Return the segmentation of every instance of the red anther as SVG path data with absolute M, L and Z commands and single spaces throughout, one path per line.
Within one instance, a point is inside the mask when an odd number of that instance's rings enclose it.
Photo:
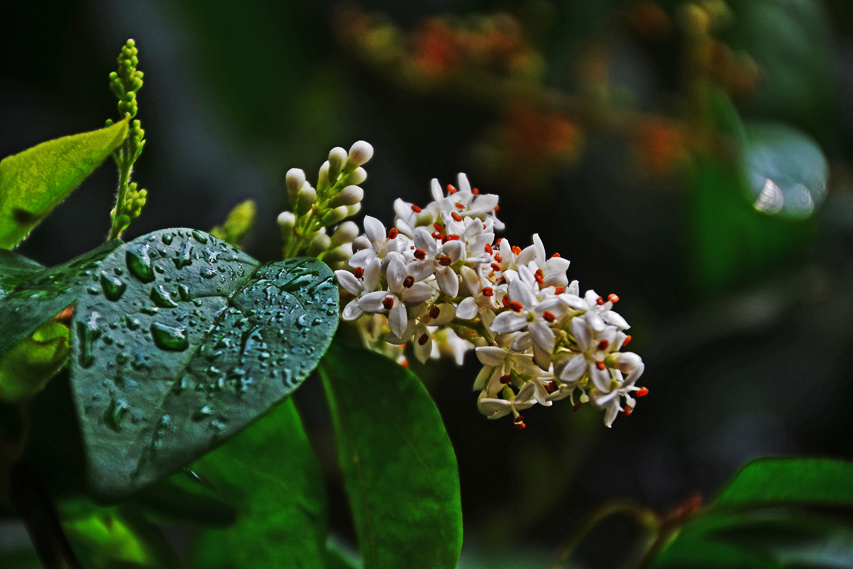
M 391 228 L 388 233 L 389 238 L 391 239 L 395 239 L 398 235 L 398 230 L 395 228 Z
M 515 301 L 511 301 L 509 304 L 509 308 L 513 311 L 517 313 L 520 313 L 523 309 L 523 305 L 519 302 Z
M 486 243 L 488 244 L 485 244 L 484 249 L 487 253 L 492 254 L 493 254 L 493 249 L 491 245 L 491 244 Z
M 549 381 L 544 383 L 544 387 L 548 393 L 552 393 L 557 390 L 557 386 L 555 381 Z
M 421 335 L 418 339 L 418 344 L 422 346 L 430 339 L 429 334 L 426 333 Z
M 534 274 L 535 281 L 539 284 L 543 284 L 544 282 L 544 273 L 541 269 L 537 269 L 537 270 Z
M 416 249 L 414 253 L 414 257 L 420 260 L 424 260 L 426 256 L 426 252 L 424 250 L 420 249 Z
M 394 297 L 389 296 L 385 298 L 382 302 L 383 307 L 387 310 L 390 310 L 394 305 Z
M 516 429 L 519 430 L 524 430 L 526 427 L 525 423 L 523 421 L 519 421 L 517 419 L 514 423 Z
M 459 235 L 455 234 L 450 234 L 446 236 L 448 241 L 456 240 L 460 240 L 461 238 Z
M 626 346 L 632 339 L 632 336 L 630 335 L 626 335 L 625 338 L 622 343 L 622 347 Z
M 555 287 L 555 291 L 554 291 L 556 295 L 560 295 L 564 293 L 565 292 L 565 288 L 561 286 L 557 286 L 559 287 Z
M 503 384 L 508 384 L 511 380 L 512 378 L 510 374 L 505 374 L 507 375 L 502 375 L 499 379 L 500 383 Z
M 422 212 L 422 208 L 419 207 L 419 206 L 412 204 L 411 207 L 412 211 L 416 213 L 418 213 Z
M 407 368 L 409 367 L 409 364 L 407 359 L 403 358 L 399 363 L 402 367 Z
M 509 307 L 510 305 L 510 301 L 507 295 L 504 295 L 502 298 L 502 303 L 504 307 Z
M 490 297 L 494 296 L 494 290 L 490 287 L 484 287 L 482 292 L 483 296 Z
M 643 397 L 647 395 L 648 395 L 649 391 L 647 388 L 640 388 L 640 389 L 636 391 L 635 395 L 638 397 Z
M 477 195 L 479 195 L 479 191 L 476 187 L 472 189 L 472 194 Z
M 516 424 L 521 423 L 523 424 L 524 419 L 522 415 L 518 414 L 514 419 L 514 421 Z
M 496 263 L 491 263 L 490 266 L 494 271 L 500 271 L 501 269 L 500 265 L 499 265 Z
M 440 223 L 436 222 L 434 222 L 433 226 L 438 233 L 442 232 L 444 228 L 443 227 Z
M 442 235 L 437 230 L 436 232 L 434 232 L 430 235 L 435 239 L 440 240 L 442 239 Z
M 440 314 L 441 310 L 439 306 L 433 306 L 430 310 L 429 312 L 429 316 L 433 319 L 437 318 Z
M 574 404 L 572 409 L 575 411 L 579 410 L 581 408 L 582 404 L 581 402 L 578 402 Z
M 454 206 L 459 209 L 465 209 L 466 206 L 461 203 L 455 203 Z
M 410 275 L 407 275 L 403 281 L 402 285 L 406 288 L 410 288 L 414 285 L 415 281 L 414 277 Z
M 630 406 L 626 405 L 625 406 L 623 409 L 623 413 L 624 412 L 626 416 L 630 416 L 633 410 Z
M 55 316 L 53 320 L 62 323 L 66 324 L 70 324 L 70 321 L 73 315 L 74 310 L 74 306 L 69 306 Z
M 462 217 L 455 211 L 451 213 L 451 216 L 455 221 L 460 222 L 462 221 Z
M 457 192 L 458 190 L 453 185 L 449 184 L 448 183 L 447 188 L 448 194 L 453 194 Z
M 497 212 L 500 209 L 499 206 L 496 205 L 493 211 Z
M 604 298 L 600 296 L 596 299 L 596 303 L 599 305 L 604 305 L 606 302 Z
M 447 256 L 443 256 L 439 258 L 439 264 L 442 266 L 450 266 L 452 263 L 452 259 Z
M 548 323 L 552 323 L 556 320 L 556 316 L 551 312 L 549 311 L 544 311 L 542 316 Z
M 487 229 L 487 225 L 485 224 L 483 224 L 483 228 L 484 230 Z
M 519 255 L 521 252 L 521 251 L 520 247 L 516 246 L 512 246 L 511 250 L 515 255 Z
M 596 361 L 596 365 L 597 369 L 602 370 L 602 371 L 606 369 L 606 366 L 604 362 L 599 360 L 600 361 Z
M 353 273 L 356 278 L 360 279 L 364 276 L 364 271 L 362 267 L 356 267 Z
M 501 276 L 498 280 L 496 284 L 500 285 L 506 283 L 506 278 L 503 276 Z
M 441 237 L 441 243 L 444 244 L 448 241 L 448 237 L 449 236 L 445 235 Z
M 494 257 L 497 262 L 500 263 L 502 262 L 502 258 L 500 254 L 495 254 L 495 256 Z
M 619 301 L 619 297 L 615 294 L 612 293 L 608 295 L 608 300 L 613 303 L 615 304 L 616 303 Z
M 551 258 L 559 258 L 562 256 L 557 252 L 556 252 L 552 254 Z
M 610 344 L 609 340 L 603 339 L 598 343 L 597 348 L 600 352 L 601 351 L 607 350 Z

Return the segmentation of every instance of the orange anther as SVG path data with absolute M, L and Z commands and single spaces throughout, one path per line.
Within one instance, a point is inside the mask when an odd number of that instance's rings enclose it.
M 649 391 L 647 388 L 640 388 L 640 389 L 636 391 L 636 396 L 639 397 L 643 397 L 647 395 L 648 395 Z
M 388 233 L 388 237 L 391 239 L 395 239 L 398 235 L 398 230 L 395 228 L 391 228 Z
M 362 267 L 356 267 L 353 272 L 354 276 L 359 279 L 363 278 L 364 271 Z

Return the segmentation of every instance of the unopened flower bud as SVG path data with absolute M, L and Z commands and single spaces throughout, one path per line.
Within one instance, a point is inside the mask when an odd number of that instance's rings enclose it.
M 329 250 L 323 256 L 323 261 L 330 265 L 343 263 L 349 260 L 352 255 L 352 245 L 349 243 L 344 244 Z
M 316 190 L 309 186 L 305 186 L 298 192 L 296 211 L 297 215 L 303 215 L 311 209 L 317 198 Z
M 304 171 L 298 168 L 291 168 L 286 175 L 286 186 L 291 207 L 295 207 L 297 195 L 302 188 L 305 182 L 305 175 Z
M 316 257 L 327 250 L 331 242 L 330 237 L 324 233 L 318 231 L 313 238 L 307 250 L 306 254 L 312 257 Z
M 338 226 L 332 237 L 333 244 L 337 245 L 351 243 L 358 236 L 359 230 L 358 225 L 351 221 L 346 221 Z
M 330 185 L 330 180 L 329 173 L 330 165 L 329 161 L 325 161 L 320 167 L 318 175 L 317 192 L 322 195 L 326 192 Z
M 359 167 L 349 174 L 348 183 L 355 185 L 363 183 L 367 178 L 367 172 L 363 168 Z
M 320 222 L 322 226 L 331 226 L 337 224 L 348 216 L 348 211 L 346 206 L 340 206 L 326 212 L 321 219 Z
M 349 152 L 348 159 L 349 163 L 357 167 L 362 165 L 369 161 L 373 154 L 373 147 L 365 141 L 358 141 L 353 144 Z
M 360 210 L 363 204 L 359 203 L 355 203 L 357 204 L 347 206 L 348 215 L 346 216 L 350 217 L 356 215 Z
M 334 147 L 329 154 L 329 178 L 332 182 L 336 181 L 347 159 L 347 154 L 346 150 L 340 147 Z
M 296 217 L 291 211 L 285 211 L 278 215 L 277 221 L 281 233 L 283 244 L 287 245 L 293 237 L 293 232 L 296 222 Z
M 329 202 L 332 207 L 343 206 L 349 206 L 357 204 L 363 199 L 364 193 L 363 189 L 358 186 L 350 185 L 334 196 Z

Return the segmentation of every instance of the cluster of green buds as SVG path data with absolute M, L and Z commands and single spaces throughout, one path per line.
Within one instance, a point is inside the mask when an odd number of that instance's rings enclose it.
M 278 218 L 283 244 L 283 256 L 287 258 L 306 255 L 319 258 L 333 268 L 343 267 L 352 254 L 352 242 L 358 235 L 359 231 L 355 223 L 343 221 L 360 211 L 364 191 L 358 185 L 366 180 L 367 174 L 361 166 L 371 159 L 373 152 L 372 146 L 364 141 L 357 141 L 348 152 L 339 146 L 330 150 L 329 159 L 320 167 L 316 189 L 307 180 L 303 170 L 296 168 L 290 169 L 285 177 L 291 211 L 282 212 Z M 329 230 L 334 226 L 338 227 L 333 231 Z
M 139 120 L 132 120 L 125 142 L 113 152 L 113 157 L 119 170 L 119 181 L 116 204 L 111 213 L 112 224 L 109 238 L 117 238 L 141 212 L 146 200 L 147 190 L 137 188 L 137 184 L 130 181 L 133 164 L 139 159 L 145 144 L 145 132 Z M 133 119 L 138 112 L 137 94 L 143 84 L 143 73 L 137 69 L 138 61 L 138 51 L 133 40 L 128 38 L 117 59 L 117 71 L 110 73 L 110 87 L 118 100 L 117 108 L 120 117 Z M 107 127 L 115 121 L 107 120 Z

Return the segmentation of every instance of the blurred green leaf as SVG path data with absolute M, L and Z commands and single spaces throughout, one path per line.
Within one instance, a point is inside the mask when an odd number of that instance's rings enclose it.
M 59 322 L 50 321 L 38 328 L 32 336 L 10 350 L 0 358 L 0 401 L 16 403 L 21 402 L 35 395 L 62 367 L 70 351 L 69 339 L 70 333 L 68 327 Z
M 824 505 L 838 507 L 853 508 L 853 463 L 829 459 L 815 458 L 764 458 L 752 462 L 746 465 L 723 490 L 715 502 L 715 506 L 770 505 L 774 504 L 797 505 Z
M 362 569 L 362 564 L 357 558 L 341 547 L 331 539 L 326 542 L 326 569 Z
M 45 269 L 43 266 L 36 262 L 10 251 L 0 249 L 0 300 L 16 286 L 22 282 L 32 278 Z
M 291 259 L 258 267 L 258 262 L 219 239 L 194 229 L 166 229 L 138 238 L 109 254 L 90 277 L 90 285 L 76 303 L 72 325 L 71 374 L 77 412 L 86 450 L 89 483 L 94 494 L 101 500 L 118 500 L 171 473 L 238 433 L 297 388 L 318 362 L 335 331 L 338 320 L 338 288 L 333 273 L 323 262 L 308 258 Z
M 75 189 L 124 141 L 129 126 L 126 119 L 111 126 L 95 131 L 68 136 L 46 142 L 0 161 L 0 248 L 10 249 L 23 240 L 40 221 Z
M 230 528 L 223 530 L 202 529 L 194 550 L 200 569 L 216 569 L 227 566 L 235 569 L 276 568 L 321 569 L 325 568 L 327 521 L 325 488 L 321 469 L 292 400 L 287 399 L 275 408 L 265 417 L 215 451 L 206 455 L 192 466 L 193 470 L 221 494 L 232 501 L 238 512 L 238 521 Z M 209 549 L 216 541 L 221 544 Z
M 385 569 L 403 567 L 451 568 L 456 566 L 462 543 L 462 527 L 459 482 L 455 455 L 437 409 L 422 384 L 412 373 L 385 357 L 338 341 L 332 344 L 321 364 L 320 369 L 330 406 L 338 442 L 339 460 L 357 532 L 362 560 L 366 569 Z
M 129 498 L 133 503 L 171 519 L 182 520 L 208 526 L 229 526 L 237 520 L 237 512 L 233 505 L 226 501 L 222 496 L 193 473 L 187 470 L 158 481 Z
M 75 503 L 61 507 L 62 526 L 75 554 L 82 565 L 88 569 L 180 569 L 183 565 L 177 555 L 160 530 L 141 516 L 126 509 L 100 508 L 87 502 L 74 500 Z

